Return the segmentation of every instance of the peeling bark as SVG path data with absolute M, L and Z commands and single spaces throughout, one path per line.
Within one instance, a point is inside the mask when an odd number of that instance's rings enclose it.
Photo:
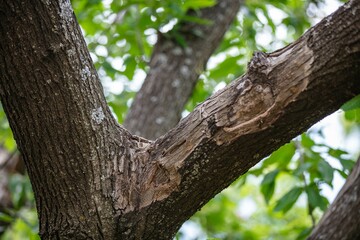
M 322 118 L 338 109 L 345 101 L 360 93 L 359 77 L 360 73 L 360 41 L 359 2 L 352 1 L 311 29 L 297 41 L 281 50 L 268 54 L 256 53 L 249 65 L 248 73 L 211 97 L 199 106 L 174 129 L 155 141 L 150 161 L 158 171 L 149 181 L 142 196 L 149 195 L 148 191 L 154 192 L 152 204 L 147 207 L 144 200 L 142 220 L 151 225 L 159 222 L 166 225 L 165 229 L 176 229 L 199 208 L 246 171 L 279 147 L 307 129 Z M 143 236 L 162 237 L 166 240 L 167 232 L 152 228 L 150 232 L 145 232 Z M 165 179 L 169 179 L 157 189 L 157 184 L 153 179 Z M 163 196 L 168 192 L 172 193 L 168 196 Z M 164 190 L 167 184 L 168 190 Z M 182 219 L 179 224 L 178 218 Z
M 155 139 L 165 133 L 176 125 L 179 121 L 185 105 L 192 93 L 199 76 L 203 71 L 210 56 L 220 43 L 223 36 L 238 12 L 241 0 L 221 0 L 216 6 L 200 10 L 198 17 L 209 20 L 212 23 L 208 25 L 203 25 L 192 23 L 179 23 L 181 26 L 180 31 L 186 42 L 186 47 L 182 47 L 174 40 L 159 33 L 157 42 L 154 48 L 150 64 L 150 69 L 144 82 L 140 90 L 137 94 L 126 118 L 124 124 L 125 128 L 137 135 L 150 139 Z
M 0 97 L 19 148 L 24 157 L 35 194 L 40 222 L 40 235 L 44 239 L 171 239 L 183 222 L 215 195 L 267 155 L 327 115 L 336 110 L 347 100 L 360 93 L 359 77 L 360 73 L 360 1 L 351 1 L 304 34 L 298 41 L 271 54 L 255 53 L 246 74 L 215 94 L 198 107 L 175 128 L 153 142 L 133 135 L 117 124 L 107 106 L 99 80 L 79 28 L 68 1 L 40 1 L 29 4 L 11 0 L 0 2 Z

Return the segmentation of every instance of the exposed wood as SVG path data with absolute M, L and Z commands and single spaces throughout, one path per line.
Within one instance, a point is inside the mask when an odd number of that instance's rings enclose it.
M 124 125 L 129 131 L 137 135 L 150 139 L 155 139 L 165 133 L 176 125 L 179 121 L 184 107 L 192 93 L 199 76 L 203 71 L 210 56 L 220 43 L 223 36 L 239 10 L 241 0 L 221 0 L 216 6 L 188 14 L 194 14 L 198 17 L 209 20 L 210 24 L 206 25 L 197 24 L 188 22 L 178 24 L 181 25 L 180 31 L 186 42 L 186 47 L 182 46 L 169 36 L 159 33 L 157 42 L 153 51 L 149 71 L 143 85 L 137 94 L 126 118 Z
M 299 40 L 281 50 L 269 54 L 255 53 L 246 74 L 215 94 L 198 107 L 175 128 L 154 142 L 132 135 L 116 123 L 106 104 L 100 83 L 79 28 L 68 1 L 37 1 L 30 5 L 23 1 L 1 1 L 0 19 L 0 97 L 18 145 L 26 164 L 34 189 L 40 221 L 40 234 L 43 239 L 171 239 L 183 222 L 215 195 L 264 157 L 327 115 L 338 109 L 340 105 L 360 92 L 359 78 L 360 74 L 360 1 L 351 1 L 304 34 Z
M 327 115 L 338 109 L 345 101 L 360 93 L 360 26 L 359 1 L 351 1 L 304 34 L 299 40 L 288 46 L 271 54 L 256 53 L 249 65 L 248 73 L 211 97 L 199 106 L 174 129 L 155 141 L 151 156 L 153 166 L 149 168 L 142 188 L 140 206 L 145 212 L 134 214 L 135 218 L 128 222 L 150 225 L 160 223 L 171 232 L 176 232 L 177 228 L 198 209 L 219 192 L 263 158 L 296 136 Z M 168 231 L 161 231 L 162 227 L 143 231 L 142 237 L 168 239 Z

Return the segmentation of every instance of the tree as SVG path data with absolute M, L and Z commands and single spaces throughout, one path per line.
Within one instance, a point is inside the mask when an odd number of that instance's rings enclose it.
M 101 85 L 70 5 L 68 1 L 34 3 L 31 7 L 18 2 L 4 1 L 0 10 L 1 62 L 0 96 L 20 151 L 23 155 L 35 193 L 40 222 L 40 234 L 42 238 L 159 239 L 167 239 L 173 236 L 182 223 L 206 202 L 260 160 L 328 114 L 336 110 L 346 101 L 360 92 L 358 81 L 359 65 L 359 5 L 358 1 L 351 1 L 303 35 L 299 40 L 282 49 L 269 54 L 256 52 L 248 67 L 247 73 L 202 103 L 173 129 L 153 141 L 133 135 L 117 123 L 106 104 Z M 197 66 L 203 67 L 203 63 L 193 63 L 195 79 Z M 206 61 L 210 53 L 194 61 Z M 154 65 L 159 62 L 155 54 L 151 60 Z M 187 41 L 197 37 L 192 34 Z

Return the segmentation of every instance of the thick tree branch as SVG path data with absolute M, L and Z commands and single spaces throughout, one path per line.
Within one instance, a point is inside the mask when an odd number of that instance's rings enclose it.
M 128 212 L 123 218 L 129 218 L 128 222 L 136 222 L 140 225 L 155 225 L 160 222 L 161 227 L 146 229 L 140 235 L 147 239 L 158 238 L 165 239 L 170 238 L 169 232 L 175 233 L 182 223 L 216 194 L 270 153 L 299 134 L 324 117 L 336 110 L 347 100 L 360 93 L 359 77 L 360 73 L 360 1 L 350 1 L 334 13 L 312 28 L 297 41 L 283 49 L 270 54 L 256 53 L 249 65 L 248 73 L 220 91 L 200 105 L 174 129 L 162 137 L 156 140 L 150 152 L 151 164 L 145 172 L 144 181 L 141 187 L 139 206 L 140 210 L 135 213 Z M 120 232 L 131 231 L 135 226 L 128 226 Z
M 313 231 L 311 235 L 308 239 L 311 240 L 325 240 L 329 239 L 334 240 L 351 240 L 360 238 L 360 186 L 360 157 L 357 162 L 343 187 L 336 198 Z
M 219 44 L 229 26 L 235 17 L 240 7 L 240 0 L 220 0 L 216 6 L 199 11 L 198 17 L 209 20 L 212 24 L 206 25 L 191 23 L 178 23 L 182 26 L 179 30 L 186 42 L 186 47 L 181 47 L 175 40 L 170 37 L 166 37 L 162 34 L 158 34 L 158 40 L 154 48 L 150 64 L 150 69 L 142 87 L 136 96 L 123 125 L 131 132 L 149 139 L 155 139 L 165 133 L 173 127 L 179 122 L 184 107 L 194 88 L 199 76 L 203 71 L 208 59 Z

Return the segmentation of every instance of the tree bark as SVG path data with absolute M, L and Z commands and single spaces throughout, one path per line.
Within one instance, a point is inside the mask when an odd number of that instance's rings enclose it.
M 100 83 L 69 1 L 35 1 L 31 3 L 24 1 L 0 1 L 0 10 L 0 97 L 19 149 L 23 156 L 34 190 L 40 222 L 40 236 L 44 239 L 111 239 L 116 231 L 111 194 L 110 164 L 116 155 L 126 155 L 131 147 L 127 144 L 132 138 L 126 131 L 118 126 L 106 104 Z
M 31 3 L 7 0 L 0 3 L 0 97 L 19 148 L 23 155 L 35 193 L 40 221 L 40 235 L 44 239 L 171 239 L 183 222 L 215 195 L 264 157 L 327 115 L 336 110 L 347 100 L 360 93 L 359 77 L 360 73 L 360 1 L 351 1 L 304 34 L 298 41 L 273 53 L 255 53 L 246 74 L 215 94 L 199 106 L 172 130 L 154 142 L 132 135 L 116 123 L 106 104 L 100 83 L 79 28 L 68 1 L 40 1 Z
M 308 239 L 309 240 L 325 240 L 329 239 L 334 240 L 347 240 L 360 239 L 360 186 L 360 158 L 359 158 L 347 180 L 336 198 L 313 231 Z
M 137 135 L 150 139 L 155 139 L 165 133 L 176 125 L 179 121 L 185 105 L 192 93 L 199 76 L 203 71 L 209 58 L 221 41 L 223 36 L 235 17 L 240 7 L 240 0 L 221 0 L 216 6 L 199 11 L 198 17 L 209 20 L 211 24 L 205 25 L 190 23 L 179 23 L 180 27 L 180 31 L 186 42 L 186 46 L 180 46 L 175 39 L 166 36 L 160 33 L 158 35 L 158 40 L 154 48 L 150 64 L 150 69 L 144 82 L 140 90 L 137 94 L 124 122 L 124 126 L 131 132 Z

